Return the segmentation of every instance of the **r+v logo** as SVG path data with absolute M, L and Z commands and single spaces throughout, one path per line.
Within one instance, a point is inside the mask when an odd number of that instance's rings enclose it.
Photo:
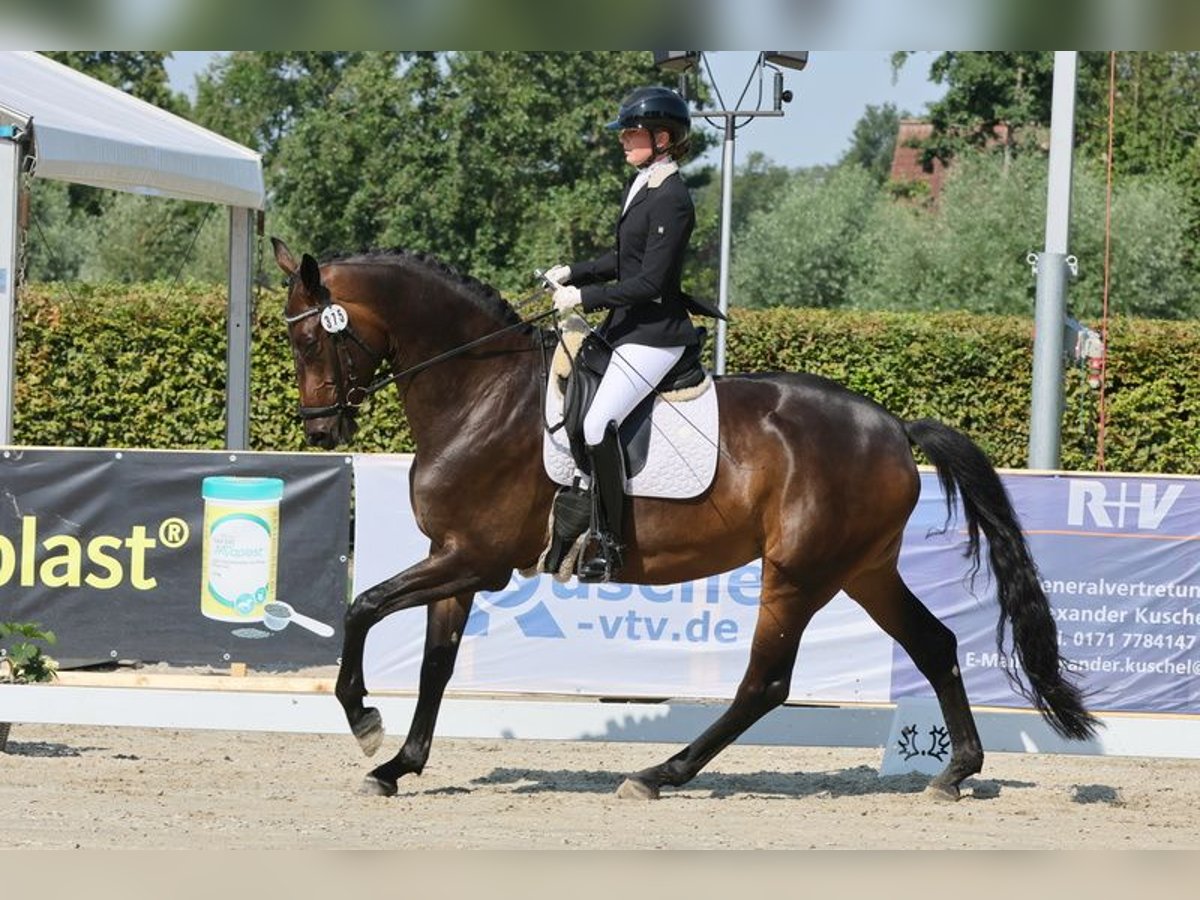
M 1185 489 L 1182 483 L 1167 484 L 1160 497 L 1160 485 L 1152 482 L 1105 481 L 1086 479 L 1069 479 L 1068 524 L 1075 526 L 1093 525 L 1102 528 L 1119 528 L 1132 527 L 1142 530 L 1157 529 Z

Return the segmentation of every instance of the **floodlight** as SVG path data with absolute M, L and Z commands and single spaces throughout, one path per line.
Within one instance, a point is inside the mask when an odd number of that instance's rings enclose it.
M 788 68 L 802 70 L 807 66 L 809 51 L 763 51 L 764 58 L 769 63 Z
M 700 58 L 700 51 L 684 51 L 652 50 L 655 65 L 662 70 L 675 72 L 684 73 L 696 68 Z

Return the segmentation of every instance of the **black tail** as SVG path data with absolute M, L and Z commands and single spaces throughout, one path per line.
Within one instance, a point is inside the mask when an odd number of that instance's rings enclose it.
M 997 628 L 997 648 L 1022 666 L 1030 685 L 1026 686 L 1010 666 L 1005 669 L 1017 690 L 1033 704 L 1056 732 L 1069 739 L 1082 740 L 1093 736 L 1099 723 L 1085 708 L 1079 688 L 1063 677 L 1063 662 L 1059 654 L 1057 628 L 1024 537 L 1003 484 L 984 452 L 965 435 L 939 422 L 925 419 L 904 424 L 909 439 L 935 466 L 946 497 L 948 512 L 953 510 L 955 498 L 960 496 L 967 521 L 969 557 L 976 572 L 980 564 L 980 531 L 986 539 L 1001 612 Z M 1012 651 L 1005 649 L 1005 624 L 1012 625 Z

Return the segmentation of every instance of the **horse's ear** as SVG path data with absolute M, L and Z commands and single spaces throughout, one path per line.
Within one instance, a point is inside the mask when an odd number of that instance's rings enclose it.
M 293 255 L 285 242 L 278 238 L 272 236 L 271 241 L 273 246 L 276 262 L 285 273 L 290 276 L 294 275 L 298 267 Z
M 319 266 L 316 260 L 310 254 L 304 253 L 300 265 L 300 274 L 302 283 L 308 292 L 313 294 L 317 293 L 321 286 L 321 282 Z

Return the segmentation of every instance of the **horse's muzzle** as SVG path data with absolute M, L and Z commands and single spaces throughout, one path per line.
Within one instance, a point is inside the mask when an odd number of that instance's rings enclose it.
M 353 413 L 343 411 L 327 417 L 307 420 L 304 425 L 306 439 L 309 445 L 328 450 L 349 442 L 357 430 L 358 426 Z

